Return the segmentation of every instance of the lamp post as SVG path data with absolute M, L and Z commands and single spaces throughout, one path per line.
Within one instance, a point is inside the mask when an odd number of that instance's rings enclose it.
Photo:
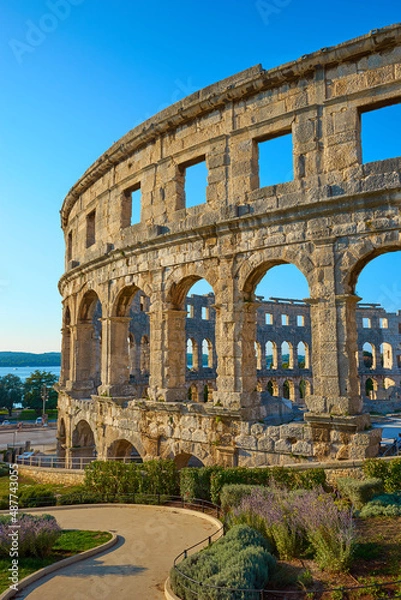
M 48 398 L 48 390 L 46 385 L 44 384 L 43 383 L 41 390 L 41 397 L 43 402 L 42 409 L 42 426 L 44 425 L 46 417 L 45 406 L 45 404 Z

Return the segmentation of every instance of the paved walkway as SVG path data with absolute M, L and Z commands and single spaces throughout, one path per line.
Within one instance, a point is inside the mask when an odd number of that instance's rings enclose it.
M 186 547 L 196 543 L 216 531 L 217 527 L 199 513 L 199 516 L 182 511 L 168 508 L 132 505 L 132 507 L 111 506 L 83 508 L 72 507 L 66 510 L 49 509 L 42 512 L 54 515 L 62 528 L 71 528 L 114 531 L 122 538 L 117 545 L 104 553 L 67 567 L 50 575 L 22 591 L 15 597 L 19 599 L 40 600 L 157 600 L 164 598 L 163 588 L 174 558 Z

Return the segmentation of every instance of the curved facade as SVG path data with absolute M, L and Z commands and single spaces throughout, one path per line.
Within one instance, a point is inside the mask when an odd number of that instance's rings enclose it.
M 255 288 L 266 272 L 277 264 L 290 263 L 298 267 L 309 284 L 313 387 L 305 397 L 308 413 L 301 433 L 277 441 L 263 429 L 246 443 L 257 453 L 262 437 L 273 453 L 308 458 L 365 455 L 377 451 L 377 440 L 363 432 L 369 421 L 362 413 L 358 375 L 355 283 L 362 268 L 377 255 L 400 249 L 401 158 L 372 163 L 362 163 L 361 113 L 401 101 L 401 27 L 397 25 L 310 55 L 268 72 L 258 65 L 189 96 L 128 133 L 95 162 L 69 192 L 60 211 L 66 240 L 66 271 L 59 284 L 64 306 L 62 372 L 60 382 L 60 409 L 66 428 L 65 452 L 73 452 L 74 404 L 91 424 L 98 454 L 105 455 L 120 422 L 125 437 L 129 436 L 129 420 L 135 420 L 135 447 L 142 446 L 144 455 L 194 455 L 205 462 L 222 461 L 225 455 L 243 457 L 245 431 L 264 418 L 263 399 L 258 389 L 255 344 L 257 328 Z M 186 297 L 193 283 L 204 278 L 213 289 L 215 300 L 215 335 L 216 385 L 202 417 L 202 430 L 210 433 L 205 442 L 196 440 L 200 416 L 187 400 L 186 369 Z M 130 308 L 139 290 L 148 298 L 149 333 L 143 341 L 142 365 L 148 361 L 147 397 L 138 400 L 138 384 L 130 378 Z M 260 187 L 259 145 L 287 134 L 292 140 L 293 180 L 265 187 Z M 189 169 L 201 162 L 207 168 L 206 202 L 193 206 L 185 190 Z M 216 410 L 224 414 L 224 431 L 215 438 Z M 195 421 L 188 434 L 181 412 Z M 127 420 L 128 408 L 136 413 Z

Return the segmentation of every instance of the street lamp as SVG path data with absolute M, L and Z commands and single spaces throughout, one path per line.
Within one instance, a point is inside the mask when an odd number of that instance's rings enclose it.
M 46 385 L 44 384 L 43 383 L 41 390 L 41 397 L 43 402 L 42 409 L 42 425 L 44 425 L 46 416 L 45 408 L 45 404 L 48 398 L 48 390 Z

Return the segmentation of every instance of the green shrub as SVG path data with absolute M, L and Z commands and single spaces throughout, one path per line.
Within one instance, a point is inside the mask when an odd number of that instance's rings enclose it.
M 118 461 L 94 461 L 85 468 L 85 485 L 87 489 L 100 495 L 104 501 L 112 501 L 123 496 L 127 498 L 136 494 L 157 494 L 172 495 L 178 492 L 178 471 L 173 460 L 151 460 L 142 464 L 132 463 L 125 463 Z
M 91 504 L 100 503 L 102 502 L 102 495 L 98 493 L 87 490 L 83 485 L 82 488 L 78 490 L 76 490 L 63 494 L 57 498 L 57 504 L 60 505 Z
M 364 518 L 380 516 L 389 516 L 387 517 L 401 516 L 401 493 L 395 493 L 391 494 L 386 494 L 376 497 L 364 506 L 360 512 L 360 517 Z
M 188 581 L 177 569 L 173 568 L 170 573 L 170 577 L 173 590 L 183 600 L 193 600 L 194 596 L 202 600 L 229 600 L 245 598 L 252 600 L 258 600 L 259 595 L 233 591 L 226 588 L 258 590 L 263 589 L 269 578 L 269 573 L 274 569 L 275 559 L 266 551 L 266 543 L 262 536 L 247 526 L 241 525 L 232 528 L 225 536 L 204 550 L 185 559 L 179 565 L 179 570 L 196 582 Z M 219 590 L 209 586 L 214 586 L 224 588 Z
M 220 502 L 220 496 L 223 486 L 227 484 L 243 484 L 267 486 L 273 482 L 288 489 L 295 489 L 299 488 L 308 489 L 313 489 L 320 486 L 324 486 L 326 482 L 326 478 L 324 470 L 320 468 L 299 471 L 284 467 L 244 468 L 246 467 L 234 467 L 222 469 L 212 474 L 211 481 L 211 500 L 218 505 Z
M 341 495 L 351 501 L 351 502 L 355 508 L 359 509 L 375 496 L 383 493 L 383 480 L 379 478 L 372 478 L 364 480 L 360 480 L 349 477 L 345 477 L 337 479 L 337 486 Z
M 201 499 L 209 501 L 211 500 L 211 493 L 210 489 L 211 483 L 211 478 L 214 473 L 222 469 L 222 467 L 216 466 L 209 467 L 204 467 L 200 468 L 188 467 L 181 469 L 179 474 L 180 484 L 180 494 L 185 500 L 190 501 L 197 499 Z
M 369 459 L 364 462 L 363 466 L 363 470 L 365 477 L 376 477 L 382 479 L 384 483 L 384 490 L 389 493 L 401 491 L 401 457 L 394 458 L 390 461 L 385 461 L 381 459 Z
M 221 509 L 226 513 L 230 510 L 238 507 L 241 503 L 244 497 L 249 496 L 252 492 L 255 486 L 247 484 L 228 484 L 223 486 L 220 495 Z
M 39 485 L 31 485 L 20 489 L 18 501 L 21 508 L 48 506 L 56 506 L 56 497 L 51 486 L 38 484 Z
M 6 463 L 0 462 L 0 477 L 1 477 L 5 476 L 9 474 L 9 465 Z

